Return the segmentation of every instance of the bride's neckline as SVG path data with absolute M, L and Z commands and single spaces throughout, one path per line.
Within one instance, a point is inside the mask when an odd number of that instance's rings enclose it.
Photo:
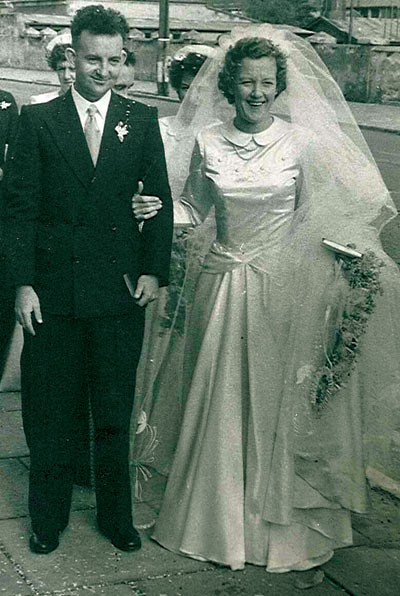
M 268 124 L 265 128 L 260 131 L 255 132 L 253 131 L 247 131 L 240 128 L 236 125 L 236 116 L 233 120 L 233 125 L 237 131 L 238 130 L 241 133 L 249 135 L 252 137 L 256 137 L 258 135 L 262 135 L 271 128 L 275 120 L 275 116 L 269 115 L 270 120 Z
M 290 125 L 278 117 L 273 116 L 273 121 L 269 127 L 260 132 L 256 133 L 243 132 L 236 127 L 233 120 L 225 123 L 222 127 L 222 136 L 234 145 L 244 148 L 250 143 L 260 146 L 264 146 L 268 145 L 287 132 L 287 127 Z

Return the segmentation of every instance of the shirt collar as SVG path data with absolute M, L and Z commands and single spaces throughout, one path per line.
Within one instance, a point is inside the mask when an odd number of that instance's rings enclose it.
M 258 133 L 248 133 L 241 131 L 235 127 L 233 121 L 228 122 L 223 125 L 222 133 L 225 138 L 233 144 L 239 147 L 245 147 L 253 140 L 258 146 L 266 146 L 275 141 L 286 133 L 290 125 L 274 115 L 272 124 L 265 130 Z
M 101 118 L 105 121 L 111 97 L 111 90 L 109 90 L 98 100 L 94 102 L 91 102 L 86 99 L 72 86 L 71 90 L 73 99 L 76 107 L 80 116 L 81 120 L 87 117 L 87 108 L 91 105 L 95 105 L 97 108 Z

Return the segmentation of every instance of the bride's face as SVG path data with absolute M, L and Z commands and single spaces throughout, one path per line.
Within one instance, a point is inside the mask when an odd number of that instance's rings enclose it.
M 277 67 L 275 57 L 263 57 L 258 59 L 244 58 L 237 72 L 233 87 L 233 91 L 235 99 L 236 116 L 235 123 L 238 128 L 246 132 L 256 133 L 266 129 L 270 125 L 272 120 L 270 113 L 276 94 L 276 81 Z

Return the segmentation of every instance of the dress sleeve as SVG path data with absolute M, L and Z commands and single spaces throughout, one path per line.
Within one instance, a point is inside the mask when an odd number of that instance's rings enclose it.
M 180 199 L 180 203 L 188 214 L 193 225 L 200 225 L 206 218 L 212 205 L 211 192 L 211 182 L 206 176 L 204 170 L 204 151 L 200 139 L 197 139 L 192 154 L 189 173 L 185 186 Z

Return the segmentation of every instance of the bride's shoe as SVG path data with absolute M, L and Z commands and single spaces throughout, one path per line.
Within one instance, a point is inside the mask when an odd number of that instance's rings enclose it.
M 294 584 L 297 589 L 307 589 L 312 588 L 322 583 L 325 577 L 324 573 L 321 569 L 317 567 L 306 571 L 294 571 L 295 575 L 295 580 Z

